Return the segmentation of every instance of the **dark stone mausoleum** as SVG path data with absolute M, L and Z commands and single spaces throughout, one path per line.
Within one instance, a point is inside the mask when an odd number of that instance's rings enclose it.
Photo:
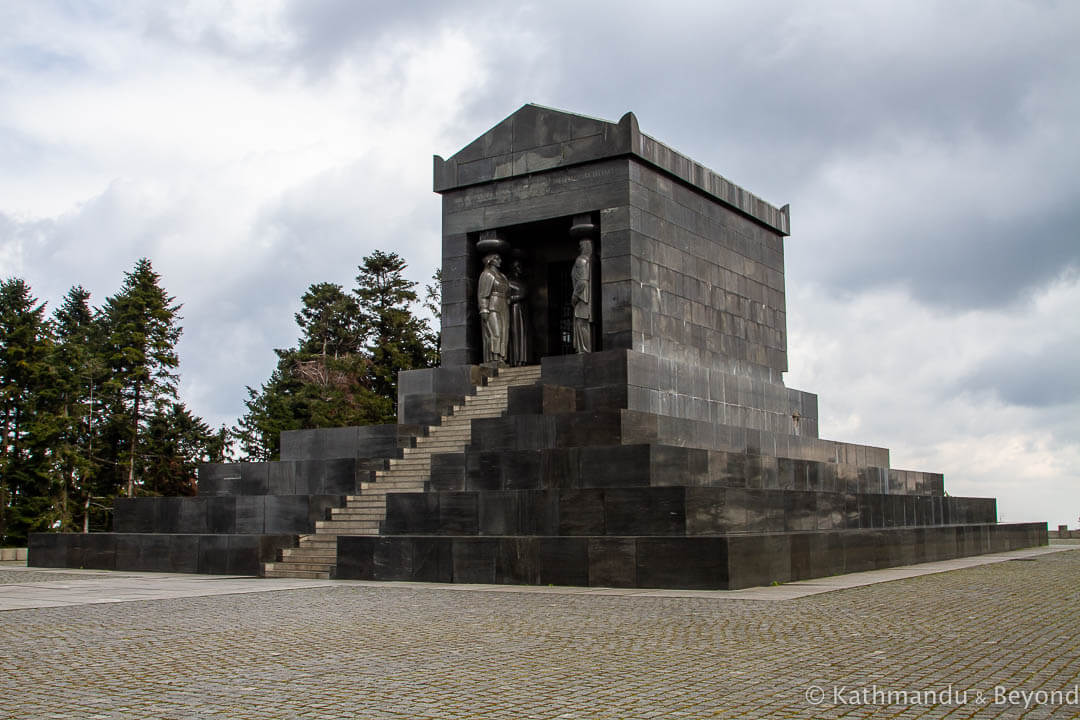
M 472 421 L 472 442 L 460 453 L 433 456 L 427 493 L 389 495 L 381 537 L 339 537 L 337 577 L 385 579 L 665 587 L 734 588 L 1046 544 L 1045 524 L 997 525 L 995 500 L 945 496 L 942 475 L 891 468 L 887 449 L 820 439 L 816 395 L 784 386 L 787 358 L 784 241 L 790 230 L 788 207 L 776 207 L 641 132 L 631 112 L 616 124 L 527 104 L 450 158 L 434 158 L 434 187 L 443 197 L 443 367 L 401 374 L 400 420 L 428 424 L 471 390 L 470 379 L 482 353 L 475 294 L 481 237 L 505 239 L 505 254 L 523 261 L 540 378 L 533 386 L 510 388 L 505 416 Z M 567 276 L 577 250 L 573 230 L 585 224 L 595 245 L 595 352 L 575 355 L 569 345 Z
M 117 508 L 117 543 L 150 543 L 160 553 L 190 558 L 181 568 L 204 573 L 259 566 L 266 575 L 458 582 L 700 588 L 737 588 L 1047 544 L 1046 524 L 998 524 L 995 499 L 947 497 L 940 474 L 891 468 L 888 449 L 821 439 L 816 395 L 784 386 L 787 363 L 784 239 L 790 232 L 788 207 L 777 208 L 641 132 L 629 112 L 617 124 L 527 104 L 447 160 L 434 160 L 434 190 L 442 195 L 442 366 L 400 374 L 398 426 L 292 432 L 283 437 L 283 463 L 207 465 L 200 472 L 201 511 L 179 499 L 135 500 Z M 81 549 L 88 541 L 55 536 L 31 541 L 31 564 L 99 563 L 122 569 L 121 554 Z M 212 560 L 220 543 L 247 548 L 227 565 Z M 183 517 L 201 517 L 196 540 L 169 539 L 186 531 Z M 216 540 L 209 523 L 219 523 L 233 540 Z

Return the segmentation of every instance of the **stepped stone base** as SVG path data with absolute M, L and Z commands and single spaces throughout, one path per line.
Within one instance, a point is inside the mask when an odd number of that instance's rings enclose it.
M 374 537 L 338 537 L 337 578 L 346 579 L 501 584 L 704 589 L 734 589 L 956 558 L 1047 544 L 1046 523 L 1017 524 L 972 524 L 932 527 L 695 536 L 438 536 L 404 535 Z
M 40 567 L 79 568 L 109 570 L 244 575 L 260 575 L 263 563 L 274 559 L 282 549 L 295 547 L 298 536 L 289 534 L 236 534 L 116 533 L 66 534 L 36 533 L 30 535 L 30 565 Z
M 278 559 L 310 534 L 366 483 L 412 448 L 425 429 L 416 425 L 385 425 L 282 432 L 282 460 L 271 462 L 207 463 L 199 467 L 198 497 L 117 498 L 114 502 L 113 533 L 73 534 L 39 533 L 30 536 L 28 565 L 35 566 L 218 574 L 265 575 L 264 564 Z

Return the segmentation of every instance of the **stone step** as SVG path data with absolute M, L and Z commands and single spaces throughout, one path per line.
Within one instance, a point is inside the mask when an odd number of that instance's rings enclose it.
M 430 473 L 430 459 L 426 458 L 423 462 L 416 462 L 408 464 L 397 465 L 386 471 L 376 471 L 375 480 L 392 476 L 424 475 Z M 361 482 L 367 482 L 362 480 Z
M 398 484 L 411 484 L 417 486 L 422 486 L 424 482 L 430 479 L 430 471 L 418 472 L 412 471 L 397 473 L 389 473 L 386 475 L 382 475 L 373 480 L 361 481 L 358 485 L 360 489 L 360 495 L 366 494 L 369 489 L 376 490 Z
M 379 535 L 379 527 L 371 528 L 364 527 L 362 528 L 336 529 L 332 530 L 320 530 L 319 533 L 334 537 L 341 536 L 366 535 Z
M 424 442 L 411 449 L 415 452 L 427 451 L 432 445 L 443 445 L 448 443 L 467 444 L 472 439 L 472 433 L 471 428 L 464 432 L 433 436 L 425 438 Z
M 429 479 L 427 475 L 422 476 L 390 477 L 378 480 L 374 482 L 360 482 L 361 496 L 382 492 L 390 491 L 399 488 L 412 488 L 423 489 L 425 482 Z
M 327 562 L 279 562 L 265 563 L 263 568 L 267 571 L 295 571 L 322 572 L 329 573 L 332 567 L 336 566 L 336 557 Z
M 383 497 L 387 494 L 392 493 L 396 493 L 400 494 L 405 493 L 410 494 L 424 492 L 426 483 L 404 483 L 398 484 L 382 485 L 378 487 L 363 488 L 368 498 Z M 383 501 L 378 504 L 381 506 L 386 503 Z M 372 505 L 367 506 L 372 508 Z
M 282 562 L 326 562 L 333 561 L 336 557 L 336 541 L 330 550 L 323 551 L 314 551 L 302 548 L 283 549 L 282 553 Z
M 320 572 L 278 569 L 268 570 L 264 569 L 264 576 L 268 578 L 285 578 L 308 579 L 330 579 L 330 574 L 328 571 Z
M 339 512 L 332 515 L 331 520 L 338 521 L 371 520 L 381 520 L 385 514 L 382 510 L 371 508 L 344 508 Z
M 434 438 L 415 448 L 410 449 L 410 452 L 403 455 L 403 459 L 416 457 L 425 454 L 429 455 L 435 452 L 446 446 L 462 446 L 471 442 L 471 433 L 463 435 L 448 437 L 440 437 Z
M 537 371 L 501 373 L 495 377 L 489 379 L 487 384 L 479 387 L 486 388 L 505 386 L 514 386 L 534 382 L 541 379 L 541 371 Z
M 421 437 L 417 442 L 416 446 L 408 450 L 414 450 L 433 443 L 451 443 L 451 441 L 472 438 L 472 424 L 457 429 L 446 430 L 441 433 L 434 433 L 425 437 Z
M 314 549 L 319 546 L 329 546 L 336 549 L 336 540 L 332 538 L 327 538 L 312 534 L 300 535 L 300 547 L 297 549 Z
M 430 458 L 430 455 L 445 452 L 447 448 L 461 448 L 467 445 L 471 442 L 471 438 L 465 438 L 458 440 L 440 441 L 427 444 L 421 448 L 416 449 L 405 455 L 405 459 L 422 458 Z
M 330 521 L 316 521 L 316 530 L 321 534 L 326 530 L 345 533 L 343 532 L 358 529 L 379 528 L 379 520 L 332 520 Z

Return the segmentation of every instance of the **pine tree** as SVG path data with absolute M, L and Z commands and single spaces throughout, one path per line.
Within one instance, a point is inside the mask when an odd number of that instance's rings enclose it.
M 112 394 L 114 428 L 111 440 L 119 461 L 126 465 L 126 492 L 129 497 L 135 494 L 139 439 L 146 423 L 147 408 L 154 408 L 156 403 L 176 398 L 178 357 L 174 349 L 183 329 L 177 325 L 180 308 L 159 284 L 160 276 L 153 270 L 149 259 L 141 258 L 130 273 L 126 273 L 120 293 L 107 299 L 101 314 L 105 331 L 104 351 L 110 374 L 105 390 Z M 127 446 L 123 449 L 117 447 L 119 441 Z
M 425 323 L 413 314 L 413 306 L 417 302 L 416 283 L 404 278 L 403 273 L 408 264 L 395 253 L 387 253 L 377 250 L 362 260 L 356 280 L 357 286 L 353 291 L 359 302 L 361 319 L 371 359 L 369 385 L 377 397 L 381 398 L 385 409 L 382 422 L 393 422 L 396 416 L 397 402 L 397 379 L 399 371 L 429 367 L 437 362 L 437 340 Z
M 344 292 L 341 286 L 333 283 L 319 283 L 311 285 L 301 300 L 303 304 L 301 311 L 295 314 L 295 319 L 303 333 L 300 343 L 300 353 L 335 357 L 359 353 L 362 349 L 362 331 L 360 325 L 359 309 L 354 299 Z
M 49 443 L 54 459 L 55 484 L 59 487 L 58 510 L 61 530 L 75 530 L 90 496 L 94 494 L 93 479 L 95 465 L 92 458 L 93 404 L 95 387 L 101 380 L 102 363 L 97 351 L 101 343 L 94 315 L 88 303 L 91 294 L 79 285 L 69 290 L 62 305 L 53 313 L 54 346 L 51 361 L 52 380 L 53 429 Z
M 334 284 L 320 283 L 311 286 L 302 298 L 303 308 L 294 316 L 302 332 L 296 348 L 275 350 L 279 361 L 270 379 L 258 390 L 248 387 L 247 411 L 232 434 L 238 439 L 244 457 L 253 460 L 276 459 L 279 453 L 280 433 L 286 430 L 368 424 L 383 416 L 384 409 L 365 383 L 368 359 L 363 350 L 358 308 L 355 301 Z
M 44 411 L 45 398 L 43 390 L 49 386 L 48 360 L 51 349 L 51 340 L 44 314 L 45 305 L 33 297 L 29 286 L 21 279 L 13 278 L 0 282 L 0 544 L 24 544 L 29 531 L 44 530 L 51 524 L 50 457 L 39 413 Z
M 202 419 L 191 414 L 181 402 L 160 402 L 149 417 L 141 446 L 142 450 L 140 457 L 142 468 L 141 476 L 143 491 L 153 495 L 176 496 L 194 495 L 196 491 L 196 470 L 200 462 L 220 460 L 224 454 L 222 433 L 213 431 Z
M 424 307 L 432 314 L 433 328 L 431 334 L 434 351 L 431 361 L 431 366 L 440 365 L 441 347 L 441 321 L 442 299 L 442 275 L 441 268 L 436 268 L 433 273 L 430 284 L 425 285 L 425 292 Z
M 417 303 L 416 284 L 402 277 L 407 264 L 396 254 L 377 251 L 363 260 L 352 297 L 344 293 L 339 285 L 328 283 L 312 284 L 302 298 L 302 310 L 294 316 L 302 332 L 295 348 L 275 350 L 279 361 L 270 379 L 258 389 L 248 388 L 247 411 L 232 432 L 239 441 L 242 456 L 251 460 L 268 460 L 278 458 L 281 431 L 298 429 L 358 425 L 394 422 L 396 418 L 397 375 L 400 370 L 432 366 L 437 360 L 437 336 L 412 312 Z M 439 279 L 436 272 L 434 286 L 428 286 L 428 301 L 437 302 Z

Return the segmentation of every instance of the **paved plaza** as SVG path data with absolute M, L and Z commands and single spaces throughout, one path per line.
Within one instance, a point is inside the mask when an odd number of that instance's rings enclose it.
M 734 592 L 708 592 L 535 588 L 274 580 L 37 569 L 0 563 L 0 718 L 514 718 L 945 717 L 1080 718 L 1080 546 L 1063 546 Z

